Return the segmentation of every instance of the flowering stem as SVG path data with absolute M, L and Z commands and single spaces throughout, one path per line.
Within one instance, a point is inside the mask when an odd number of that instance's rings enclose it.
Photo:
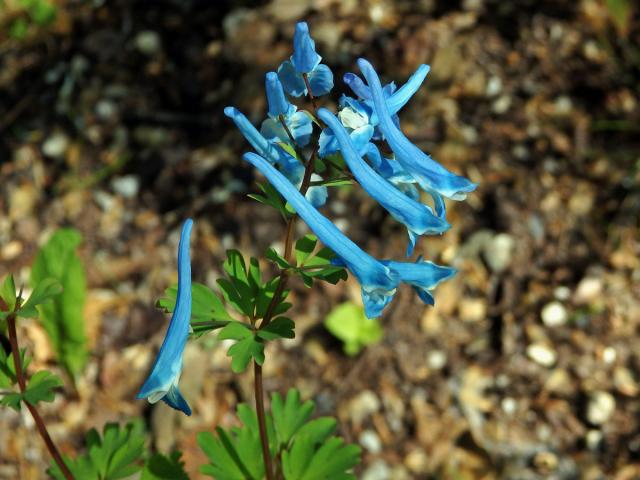
M 318 107 L 314 96 L 313 95 L 308 77 L 306 73 L 302 73 L 302 77 L 304 81 L 307 91 L 310 100 L 313 106 L 315 112 L 317 112 Z
M 274 480 L 273 466 L 269 448 L 269 443 L 266 425 L 266 417 L 264 403 L 264 395 L 262 366 L 254 361 L 254 392 L 261 444 L 266 476 L 266 480 Z M 277 286 L 271 301 L 260 324 L 259 328 L 261 329 L 267 326 L 273 318 L 275 310 L 286 287 L 288 277 L 287 273 L 284 269 L 280 274 Z M 293 245 L 293 229 L 295 222 L 296 216 L 291 216 L 287 223 L 285 237 L 285 241 L 284 258 L 288 260 L 291 256 Z M 302 195 L 306 194 L 311 182 L 311 178 L 316 152 L 314 151 L 308 160 L 306 165 L 303 179 L 301 184 L 300 191 Z
M 64 476 L 68 480 L 74 480 L 72 473 L 68 468 L 56 446 L 49 434 L 45 424 L 36 407 L 29 402 L 23 399 L 23 401 L 33 418 L 39 433 L 45 443 L 48 450 Z M 16 312 L 19 308 L 20 304 L 20 298 L 18 298 L 12 313 L 6 317 L 10 344 L 14 361 L 16 377 L 19 388 L 22 395 L 26 390 L 26 378 L 22 366 L 16 328 Z M 4 301 L 0 299 L 0 310 L 8 311 L 8 306 Z

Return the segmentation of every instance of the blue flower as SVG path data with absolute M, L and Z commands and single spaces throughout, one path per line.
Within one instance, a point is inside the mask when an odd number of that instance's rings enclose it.
M 357 278 L 361 286 L 362 296 L 367 317 L 372 318 L 380 316 L 384 308 L 391 300 L 398 284 L 398 277 L 390 269 L 362 250 L 339 230 L 330 220 L 325 217 L 304 198 L 278 170 L 262 157 L 253 153 L 245 153 L 243 158 L 257 168 L 291 205 L 321 241 L 337 255 L 344 264 Z
M 362 154 L 364 149 L 374 135 L 374 129 L 370 122 L 371 109 L 357 100 L 343 95 L 340 100 L 340 109 L 338 116 L 342 124 L 347 130 L 355 146 L 358 153 Z M 339 145 L 331 129 L 325 128 L 321 133 L 319 140 L 319 149 L 318 153 L 321 158 L 336 153 L 339 149 Z
M 183 225 L 180 239 L 178 255 L 178 285 L 177 298 L 173 314 L 164 340 L 152 368 L 151 372 L 137 395 L 138 399 L 147 398 L 150 404 L 162 400 L 174 409 L 182 411 L 187 415 L 191 415 L 191 409 L 179 390 L 178 385 L 182 369 L 184 348 L 189 334 L 192 303 L 191 288 L 191 270 L 189 248 L 189 241 L 193 223 L 192 219 L 187 219 Z
M 381 263 L 386 265 L 399 276 L 401 282 L 409 284 L 413 287 L 422 301 L 429 305 L 434 305 L 435 302 L 431 292 L 439 283 L 452 277 L 457 273 L 456 269 L 450 267 L 440 266 L 429 261 L 423 261 L 420 257 L 416 263 L 398 262 L 391 260 L 381 260 Z
M 260 131 L 264 137 L 273 142 L 279 142 L 290 143 L 290 139 L 280 120 L 284 121 L 298 146 L 303 147 L 309 143 L 310 137 L 313 129 L 311 117 L 303 111 L 297 111 L 296 107 L 287 101 L 281 84 L 275 72 L 270 72 L 266 74 L 265 84 L 269 109 L 269 117 L 262 123 Z
M 410 198 L 373 170 L 361 157 L 351 138 L 339 120 L 328 109 L 322 108 L 318 110 L 318 117 L 326 123 L 338 141 L 343 158 L 356 179 L 366 192 L 382 206 L 397 220 L 407 227 L 410 241 L 407 250 L 407 256 L 412 254 L 418 235 L 429 234 L 440 234 L 447 230 L 450 226 L 445 220 L 435 215 L 429 207 Z
M 278 69 L 278 75 L 286 91 L 291 95 L 297 97 L 307 94 L 307 87 L 302 76 L 306 74 L 313 96 L 320 96 L 328 93 L 333 88 L 333 75 L 328 66 L 320 63 L 321 57 L 315 52 L 315 44 L 310 36 L 307 22 L 299 22 L 296 26 L 294 37 L 294 52 L 290 60 L 283 62 Z
M 375 111 L 379 119 L 379 127 L 401 166 L 414 177 L 420 186 L 428 192 L 433 192 L 455 200 L 463 200 L 469 192 L 474 191 L 477 185 L 464 177 L 451 173 L 409 141 L 392 121 L 391 115 L 383 94 L 381 85 L 377 74 L 369 62 L 363 59 L 359 59 L 358 64 L 369 86 Z M 435 210 L 444 210 L 444 204 L 440 203 Z
M 403 86 L 396 90 L 393 82 L 383 87 L 383 95 L 386 99 L 386 104 L 390 114 L 395 120 L 395 116 L 417 91 L 421 86 L 430 70 L 428 65 L 422 64 L 418 68 L 411 76 Z M 350 73 L 346 73 L 343 77 L 344 82 L 351 88 L 353 92 L 373 110 L 373 98 L 369 87 L 356 74 Z M 371 115 L 371 124 L 375 126 L 378 122 L 377 114 L 373 111 Z
M 240 111 L 233 107 L 226 107 L 224 110 L 225 115 L 232 119 L 242 134 L 256 151 L 262 156 L 266 158 L 272 163 L 278 165 L 292 184 L 299 186 L 303 180 L 304 172 L 304 166 L 296 159 L 276 144 L 267 140 L 251 123 Z M 321 206 L 326 202 L 327 194 L 326 187 L 322 186 L 314 186 L 309 189 L 307 196 L 314 206 Z

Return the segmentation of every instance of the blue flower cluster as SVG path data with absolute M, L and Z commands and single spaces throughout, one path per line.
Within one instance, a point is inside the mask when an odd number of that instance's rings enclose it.
M 327 189 L 322 186 L 311 187 L 304 197 L 299 190 L 305 168 L 301 160 L 291 153 L 309 146 L 313 133 L 313 125 L 325 125 L 319 136 L 317 153 L 321 159 L 339 153 L 353 177 L 370 196 L 407 228 L 409 239 L 406 254 L 411 255 L 419 236 L 443 233 L 451 227 L 446 220 L 445 198 L 460 200 L 476 188 L 476 184 L 447 170 L 407 139 L 402 132 L 397 114 L 419 88 L 429 72 L 428 65 L 421 65 L 400 89 L 392 83 L 382 86 L 376 71 L 368 61 L 361 59 L 357 63 L 364 79 L 349 72 L 343 78 L 355 96 L 341 96 L 337 116 L 325 108 L 314 109 L 314 113 L 298 109 L 287 100 L 286 93 L 295 98 L 305 94 L 312 99 L 328 93 L 333 88 L 333 75 L 317 53 L 306 22 L 296 25 L 293 56 L 280 65 L 277 73 L 271 72 L 266 75 L 266 90 L 269 112 L 259 131 L 235 108 L 227 107 L 225 111 L 256 151 L 242 157 L 257 168 L 291 205 L 322 242 L 336 253 L 336 262 L 347 267 L 360 283 L 366 315 L 370 318 L 379 316 L 390 301 L 400 283 L 406 283 L 414 287 L 424 303 L 433 304 L 434 300 L 430 292 L 440 282 L 452 276 L 456 270 L 419 259 L 414 263 L 375 259 L 357 246 L 317 209 L 327 201 Z M 433 208 L 421 202 L 419 188 L 433 198 Z M 393 154 L 390 159 L 383 155 L 379 147 L 384 141 Z
M 453 276 L 457 270 L 417 258 L 415 262 L 376 259 L 361 249 L 317 209 L 326 203 L 328 194 L 320 176 L 313 174 L 314 185 L 303 195 L 300 190 L 307 168 L 297 153 L 309 147 L 315 125 L 325 125 L 320 133 L 316 152 L 321 159 L 340 154 L 351 175 L 363 189 L 407 229 L 409 239 L 406 255 L 412 255 L 418 236 L 444 233 L 448 228 L 444 199 L 461 200 L 477 186 L 465 178 L 451 173 L 408 140 L 401 131 L 398 113 L 418 89 L 430 71 L 428 65 L 421 65 L 403 86 L 397 89 L 393 83 L 382 86 L 376 71 L 368 61 L 360 59 L 357 64 L 365 80 L 349 72 L 343 78 L 356 97 L 341 96 L 337 116 L 325 108 L 314 109 L 314 113 L 299 109 L 288 100 L 287 94 L 293 97 L 305 95 L 312 99 L 329 93 L 333 87 L 333 75 L 317 53 L 306 23 L 302 22 L 296 25 L 293 55 L 274 72 L 266 73 L 265 86 L 269 112 L 259 130 L 236 108 L 228 107 L 224 110 L 257 153 L 245 153 L 242 158 L 258 169 L 295 210 L 322 242 L 336 254 L 335 264 L 344 266 L 359 280 L 366 316 L 372 318 L 380 316 L 401 283 L 409 284 L 426 304 L 435 304 L 431 291 L 441 282 Z M 183 353 L 188 334 L 191 311 L 191 283 L 189 240 L 193 222 L 189 219 L 184 224 L 179 245 L 177 302 L 167 333 L 149 376 L 138 394 L 138 398 L 146 398 L 152 403 L 162 400 L 172 407 L 190 415 L 192 411 L 178 389 Z M 433 199 L 433 208 L 421 202 L 419 188 Z M 383 156 L 379 147 L 384 141 L 393 154 L 392 158 Z

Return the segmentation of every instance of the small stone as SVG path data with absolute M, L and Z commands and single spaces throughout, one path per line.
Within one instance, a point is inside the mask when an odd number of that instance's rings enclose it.
M 576 304 L 583 305 L 591 304 L 602 294 L 603 286 L 601 279 L 593 277 L 586 277 L 581 280 L 576 289 L 574 296 L 574 300 Z
M 390 469 L 387 463 L 383 460 L 376 460 L 363 472 L 362 476 L 362 480 L 389 480 L 390 476 Z
M 496 273 L 499 273 L 507 269 L 511 263 L 513 255 L 513 251 L 515 246 L 515 241 L 511 235 L 504 233 L 496 235 L 484 244 L 483 251 L 484 258 L 492 271 Z
M 596 391 L 591 394 L 587 406 L 587 418 L 589 422 L 595 425 L 601 425 L 607 422 L 615 411 L 615 405 L 616 407 L 615 398 L 609 392 L 603 391 Z
M 492 108 L 493 112 L 497 114 L 502 114 L 506 113 L 509 109 L 511 105 L 512 100 L 510 96 L 506 95 L 501 95 L 503 96 L 498 97 L 494 103 L 493 102 Z
M 104 99 L 99 101 L 96 105 L 96 112 L 97 116 L 103 120 L 108 121 L 113 120 L 116 115 L 118 110 L 116 104 L 110 100 Z
M 602 359 L 605 363 L 610 365 L 614 363 L 617 357 L 617 353 L 614 347 L 607 347 L 603 349 L 602 354 Z
M 428 465 L 428 456 L 423 450 L 415 449 L 408 453 L 404 460 L 405 466 L 412 472 L 416 474 L 423 473 L 427 471 Z
M 529 358 L 540 365 L 547 367 L 551 367 L 555 364 L 557 359 L 557 355 L 555 351 L 546 345 L 541 343 L 535 343 L 528 346 L 526 352 Z
M 377 454 L 381 452 L 382 448 L 382 443 L 379 437 L 375 431 L 371 430 L 365 430 L 360 434 L 359 439 L 359 443 L 368 451 L 373 454 Z
M 136 49 L 140 52 L 146 55 L 151 56 L 155 54 L 160 50 L 161 44 L 161 39 L 158 33 L 150 30 L 145 30 L 147 31 L 142 31 L 137 34 L 134 40 L 134 44 Z
M 567 321 L 568 317 L 567 311 L 563 304 L 557 301 L 554 301 L 544 306 L 541 313 L 541 317 L 544 324 L 548 327 L 556 327 L 564 325 Z
M 487 84 L 485 94 L 488 97 L 492 97 L 498 95 L 502 90 L 502 80 L 497 76 L 493 76 L 489 78 Z
M 137 196 L 139 189 L 139 180 L 137 176 L 133 175 L 126 175 L 120 177 L 114 178 L 111 183 L 111 185 L 114 191 L 115 192 L 125 198 L 134 198 Z
M 568 287 L 564 286 L 559 286 L 554 289 L 554 290 L 553 294 L 556 299 L 561 301 L 565 301 L 569 299 L 571 295 L 571 291 Z
M 594 451 L 599 448 L 603 438 L 603 434 L 599 430 L 593 429 L 587 432 L 586 439 L 586 444 L 588 449 Z
M 486 303 L 484 299 L 474 298 L 476 299 L 471 299 L 465 298 L 460 301 L 459 308 L 459 315 L 462 320 L 470 322 L 474 322 L 483 320 L 486 316 Z
M 370 390 L 364 390 L 350 401 L 349 408 L 349 415 L 353 422 L 357 425 L 361 424 L 363 420 L 380 409 L 381 405 L 380 401 L 376 394 Z
M 440 370 L 446 366 L 447 362 L 447 357 L 446 353 L 440 350 L 432 350 L 427 355 L 427 364 L 430 369 L 435 370 Z
M 517 410 L 518 405 L 517 401 L 513 398 L 509 397 L 505 397 L 501 402 L 501 406 L 503 411 L 508 415 L 513 415 Z
M 45 140 L 42 145 L 42 152 L 47 156 L 54 158 L 62 158 L 66 151 L 69 145 L 69 139 L 67 135 L 61 132 L 55 132 L 48 136 Z
M 631 371 L 627 368 L 623 367 L 619 367 L 614 370 L 614 383 L 617 390 L 621 393 L 627 396 L 632 397 L 636 397 L 640 392 L 640 388 L 638 384 L 635 380 Z
M 553 452 L 544 451 L 536 454 L 534 458 L 534 464 L 537 470 L 541 473 L 548 475 L 552 472 L 557 469 L 559 463 L 558 458 Z
M 0 254 L 0 258 L 7 261 L 11 260 L 15 258 L 21 254 L 23 250 L 23 246 L 22 243 L 16 240 L 12 240 L 14 241 L 10 241 L 5 245 L 1 247 Z

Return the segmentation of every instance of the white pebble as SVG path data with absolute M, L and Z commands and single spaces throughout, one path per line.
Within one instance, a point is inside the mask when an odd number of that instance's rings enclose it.
M 429 352 L 427 356 L 427 364 L 431 370 L 440 370 L 445 366 L 447 362 L 447 358 L 446 353 L 440 350 L 435 350 Z
M 609 393 L 605 391 L 596 391 L 590 395 L 590 396 L 587 408 L 587 418 L 589 422 L 595 425 L 601 425 L 607 422 L 615 411 L 615 398 Z
M 526 352 L 530 359 L 539 364 L 546 367 L 550 367 L 554 365 L 557 359 L 557 355 L 555 351 L 549 347 L 543 344 L 539 343 L 535 343 L 528 346 Z
M 555 327 L 563 325 L 567 322 L 568 314 L 566 309 L 563 304 L 557 301 L 553 301 L 543 307 L 541 314 L 542 320 L 545 325 L 549 327 Z
M 379 437 L 375 431 L 371 430 L 365 430 L 360 434 L 359 439 L 359 443 L 368 451 L 373 454 L 377 454 L 381 452 L 382 448 L 382 443 Z
M 67 150 L 69 143 L 69 139 L 63 132 L 57 132 L 52 134 L 46 139 L 42 145 L 42 150 L 44 154 L 50 157 L 57 158 L 61 158 Z

